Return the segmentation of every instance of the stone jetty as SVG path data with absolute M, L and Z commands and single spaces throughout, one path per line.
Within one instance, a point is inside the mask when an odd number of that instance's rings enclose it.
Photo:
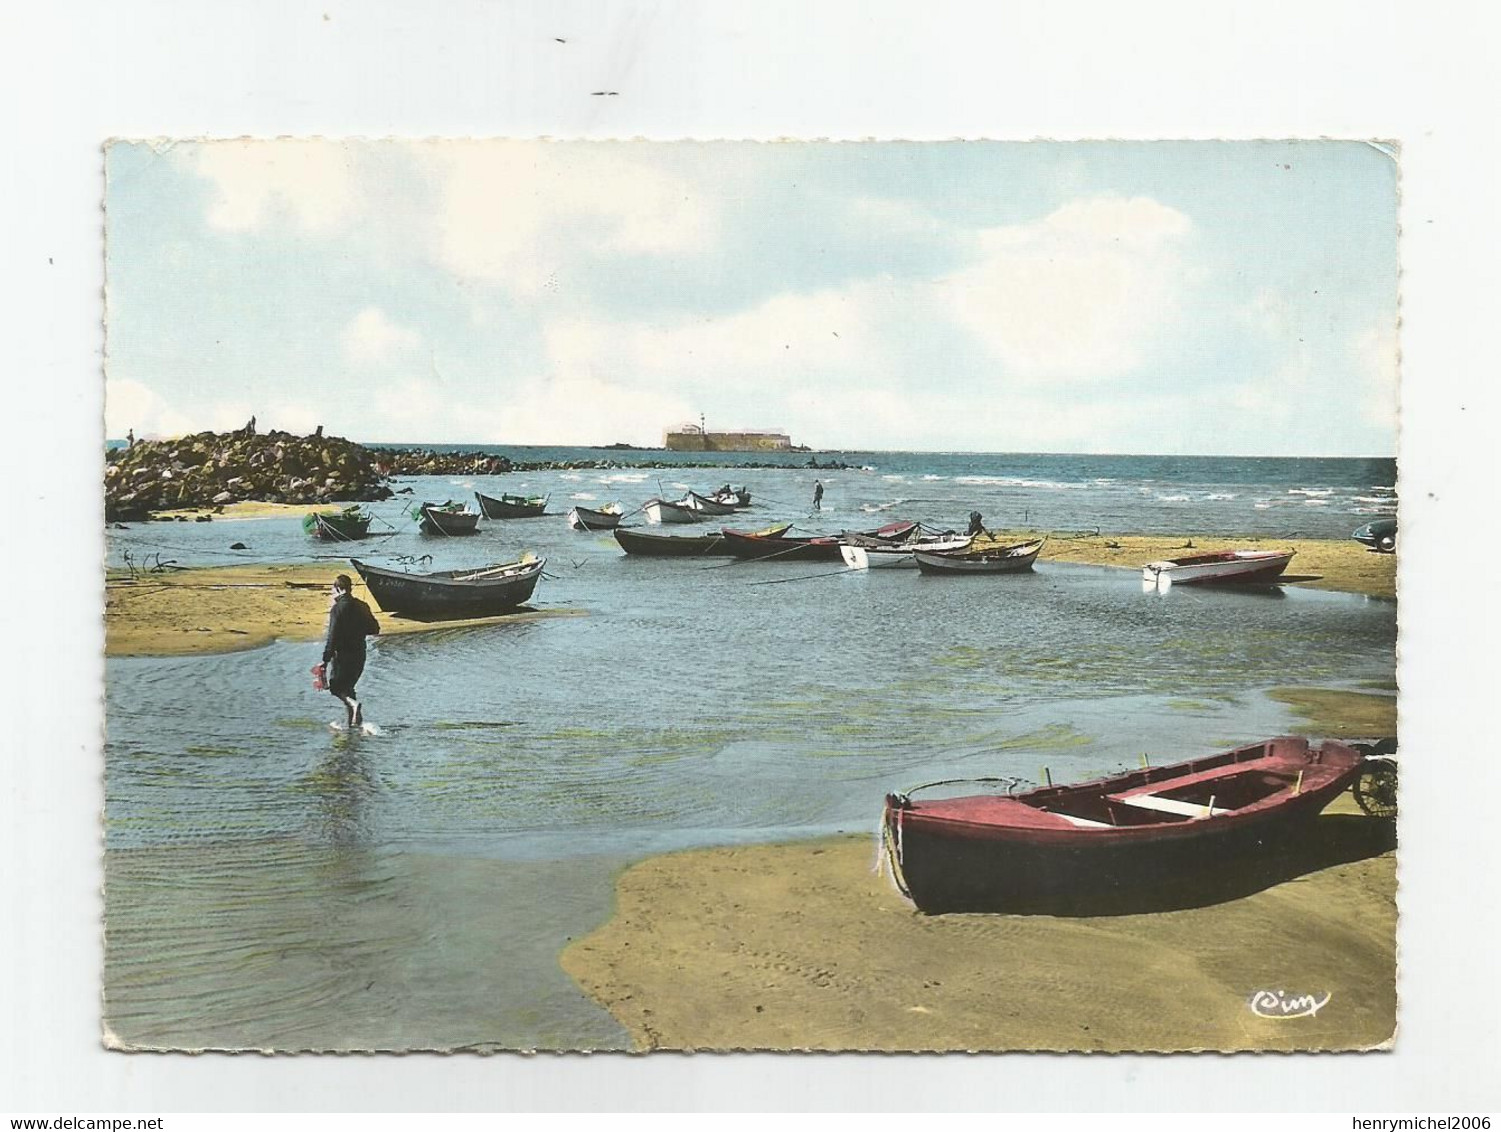
M 301 503 L 381 500 L 391 496 L 382 454 L 343 438 L 314 433 L 303 437 L 277 430 L 259 434 L 248 428 L 226 433 L 203 432 L 170 440 L 145 440 L 108 452 L 105 473 L 105 520 L 143 519 L 156 510 L 210 507 L 246 501 Z

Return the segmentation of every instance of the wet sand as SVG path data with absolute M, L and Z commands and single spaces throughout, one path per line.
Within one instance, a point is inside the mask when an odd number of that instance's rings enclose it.
M 1316 845 L 1269 888 L 1197 906 L 1143 914 L 1088 917 L 919 914 L 874 867 L 876 850 L 873 836 L 677 853 L 642 862 L 620 876 L 613 919 L 563 952 L 562 967 L 627 1029 L 637 1049 L 768 1049 L 921 1051 L 1070 1050 L 1106 1051 L 1364 1049 L 1389 1043 L 1396 1029 L 1396 869 L 1392 826 L 1366 818 L 1344 794 L 1320 817 Z M 1313 733 L 1331 734 L 1352 716 L 1371 723 L 1382 709 L 1394 723 L 1393 697 L 1329 692 L 1295 701 Z M 1258 990 L 1330 996 L 1328 1004 L 1311 1017 L 1263 1018 L 1250 1008 Z
M 258 648 L 274 639 L 309 640 L 320 637 L 326 624 L 327 588 L 336 570 L 321 565 L 249 565 L 201 568 L 134 576 L 113 572 L 107 578 L 106 615 L 106 655 L 182 655 Z M 1294 584 L 1387 598 L 1394 597 L 1396 556 L 1373 553 L 1351 540 L 1282 540 L 1265 545 L 1297 550 L 1287 578 Z M 1052 537 L 1044 549 L 1042 560 L 1116 566 L 1138 571 L 1148 561 L 1190 552 L 1184 545 L 1191 541 L 1195 551 L 1259 545 L 1245 540 L 1145 537 Z M 272 504 L 233 504 L 233 516 L 305 511 L 311 508 Z M 429 623 L 409 621 L 387 615 L 382 617 L 383 633 L 420 632 L 434 627 Z M 444 623 L 446 627 L 527 618 L 578 615 L 578 610 L 508 614 L 506 618 Z M 1015 541 L 1026 532 L 998 532 L 1001 541 Z M 357 581 L 356 594 L 369 598 Z
M 259 647 L 276 639 L 319 640 L 326 629 L 330 583 L 340 570 L 327 566 L 297 565 L 250 565 L 202 568 L 132 576 L 114 571 L 106 578 L 106 656 L 169 656 L 238 651 Z M 361 581 L 355 579 L 355 595 L 371 603 L 385 635 L 584 614 L 576 610 L 526 611 L 496 617 L 436 623 L 410 620 L 379 612 Z

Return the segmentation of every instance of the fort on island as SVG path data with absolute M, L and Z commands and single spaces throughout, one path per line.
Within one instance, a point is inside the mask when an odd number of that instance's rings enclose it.
M 698 423 L 687 423 L 664 433 L 664 448 L 674 451 L 728 452 L 733 451 L 775 451 L 804 450 L 791 443 L 790 436 L 779 431 L 759 430 L 708 431 L 701 416 Z

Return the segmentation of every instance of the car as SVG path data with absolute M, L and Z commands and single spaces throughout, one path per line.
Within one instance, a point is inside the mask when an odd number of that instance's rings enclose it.
M 1374 520 L 1354 531 L 1351 538 L 1379 552 L 1392 553 L 1396 550 L 1397 530 L 1397 520 L 1393 518 Z

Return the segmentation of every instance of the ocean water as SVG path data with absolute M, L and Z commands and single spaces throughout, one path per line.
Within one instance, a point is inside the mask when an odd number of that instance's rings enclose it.
M 557 952 L 608 917 L 614 874 L 632 861 L 673 849 L 874 830 L 885 792 L 954 777 L 1083 778 L 1150 758 L 1167 762 L 1296 728 L 1267 690 L 1284 684 L 1365 687 L 1394 677 L 1395 603 L 1308 590 L 1145 592 L 1134 572 L 1045 562 L 1033 573 L 1003 578 L 933 579 L 913 571 L 845 572 L 832 565 L 626 558 L 608 535 L 568 531 L 560 514 L 574 498 L 637 504 L 656 491 L 747 481 L 761 503 L 743 525 L 787 517 L 810 529 L 870 526 L 902 516 L 955 526 L 976 506 L 994 526 L 1022 521 L 1051 530 L 1349 532 L 1365 500 L 1391 497 L 1390 461 L 1150 461 L 1133 457 L 1134 480 L 1116 458 L 926 457 L 870 454 L 872 471 L 598 471 L 410 481 L 418 498 L 456 497 L 466 490 L 551 492 L 554 516 L 485 525 L 474 539 L 422 538 L 391 503 L 377 507 L 398 532 L 359 551 L 372 559 L 430 556 L 433 569 L 536 550 L 550 560 L 533 605 L 584 615 L 377 639 L 360 690 L 380 737 L 334 735 L 335 702 L 307 683 L 318 644 L 281 642 L 252 652 L 182 659 L 114 658 L 106 668 L 107 1022 L 125 1039 L 151 1045 L 271 1048 L 618 1048 L 625 1035 L 559 971 Z M 112 533 L 111 560 L 149 538 L 183 562 L 220 562 L 228 541 L 244 541 L 253 560 L 305 560 L 310 546 L 294 519 L 137 525 Z M 822 514 L 807 513 L 814 475 L 828 485 Z

